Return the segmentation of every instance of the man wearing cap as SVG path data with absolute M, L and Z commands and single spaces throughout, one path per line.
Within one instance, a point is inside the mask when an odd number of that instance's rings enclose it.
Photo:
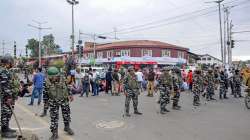
M 74 133 L 70 127 L 71 118 L 70 115 L 70 109 L 69 102 L 72 101 L 73 101 L 73 97 L 70 92 L 70 91 L 67 86 L 65 81 L 60 74 L 59 70 L 55 67 L 50 67 L 48 70 L 48 79 L 46 82 L 46 89 L 44 89 L 48 91 L 49 98 L 50 112 L 51 123 L 50 127 L 52 134 L 52 135 L 50 138 L 50 140 L 54 140 L 58 138 L 58 129 L 59 111 L 59 107 L 61 107 L 63 119 L 64 121 L 64 131 L 68 133 L 69 135 L 73 135 Z
M 172 78 L 169 72 L 170 72 L 170 68 L 166 67 L 163 68 L 163 73 L 160 75 L 159 82 L 160 99 L 159 102 L 160 100 L 160 113 L 163 114 L 167 114 L 165 113 L 170 111 L 166 109 L 166 105 L 169 104 L 170 100 L 170 93 L 172 89 L 172 82 L 173 84 Z
M 138 96 L 140 93 L 139 89 L 139 85 L 137 81 L 137 78 L 135 74 L 134 69 L 133 67 L 129 67 L 128 69 L 128 73 L 124 80 L 124 90 L 125 90 L 124 92 L 126 97 L 125 102 L 125 115 L 128 117 L 130 117 L 129 110 L 130 109 L 129 105 L 131 100 L 133 101 L 134 113 L 134 114 L 138 115 L 142 115 L 143 114 L 139 112 L 137 106 L 138 108 Z

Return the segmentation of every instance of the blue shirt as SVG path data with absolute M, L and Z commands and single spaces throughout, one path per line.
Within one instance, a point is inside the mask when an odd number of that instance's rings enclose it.
M 35 74 L 33 79 L 33 83 L 35 88 L 43 88 L 43 84 L 45 77 L 44 79 L 44 74 L 40 72 L 36 74 Z

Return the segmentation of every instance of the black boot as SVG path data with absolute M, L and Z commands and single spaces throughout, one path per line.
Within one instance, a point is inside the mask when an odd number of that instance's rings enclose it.
M 162 109 L 161 109 L 160 113 L 164 115 L 165 114 L 167 113 Z
M 2 138 L 16 138 L 17 136 L 18 135 L 14 132 L 9 131 L 7 126 L 6 128 L 4 127 L 2 127 L 1 130 L 1 134 Z
M 125 114 L 126 117 L 131 117 L 131 116 L 127 111 Z
M 68 133 L 70 135 L 74 135 L 74 133 L 72 129 L 70 127 L 69 123 L 65 123 L 64 131 Z
M 53 132 L 51 138 L 50 136 L 49 140 L 54 140 L 58 139 L 58 132 Z
M 138 115 L 142 115 L 143 114 L 136 109 L 134 112 L 134 114 Z
M 170 112 L 168 109 L 164 108 L 163 111 L 168 112 Z
M 12 129 L 8 127 L 7 131 L 12 133 L 16 133 L 17 131 L 18 130 Z
M 175 110 L 180 110 L 181 108 L 181 106 L 175 105 L 174 104 L 172 108 Z
M 45 111 L 39 116 L 41 117 L 43 117 L 47 116 L 47 110 L 43 110 Z

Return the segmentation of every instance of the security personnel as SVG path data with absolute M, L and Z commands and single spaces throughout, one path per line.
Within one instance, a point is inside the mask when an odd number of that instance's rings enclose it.
M 137 106 L 138 108 L 138 96 L 140 93 L 139 89 L 139 85 L 137 81 L 137 78 L 135 74 L 134 69 L 133 67 L 129 67 L 128 69 L 128 73 L 124 80 L 124 90 L 125 90 L 124 92 L 126 97 L 125 102 L 125 115 L 128 117 L 132 116 L 129 113 L 129 109 L 130 109 L 129 105 L 132 98 L 134 110 L 134 114 L 138 115 L 142 115 L 143 114 L 139 112 Z
M 178 110 L 182 107 L 178 105 L 179 99 L 180 97 L 181 87 L 183 83 L 181 76 L 181 72 L 179 68 L 175 67 L 177 68 L 174 68 L 173 79 L 172 77 L 173 81 L 173 92 L 174 92 L 172 100 L 173 100 L 173 104 L 172 108 L 176 110 Z
M 18 90 L 16 89 L 20 88 L 15 84 L 17 79 L 14 79 L 14 78 L 13 74 L 10 73 L 10 69 L 12 66 L 14 62 L 13 58 L 10 56 L 3 56 L 5 57 L 1 58 L 0 77 L 0 87 L 1 97 L 1 136 L 4 138 L 16 138 L 16 130 L 9 128 L 9 122 L 12 116 L 12 112 L 11 108 L 14 109 L 15 101 L 16 97 L 17 99 Z
M 240 74 L 240 72 L 237 68 L 237 70 L 235 70 L 235 75 L 233 77 L 233 81 L 235 89 L 234 96 L 235 97 L 237 98 L 237 96 L 242 97 L 241 92 L 241 86 L 242 78 Z
M 210 68 L 208 71 L 208 72 L 205 77 L 205 84 L 207 85 L 206 90 L 206 99 L 209 100 L 215 100 L 213 97 L 215 89 L 215 78 L 213 72 L 214 71 Z
M 49 67 L 48 72 L 48 79 L 50 79 L 46 81 L 46 89 L 48 92 L 49 101 L 50 113 L 51 122 L 50 127 L 52 134 L 52 135 L 50 138 L 50 140 L 54 140 L 58 138 L 58 129 L 59 111 L 59 107 L 61 107 L 63 119 L 64 121 L 64 131 L 68 133 L 69 135 L 73 135 L 74 133 L 70 127 L 71 118 L 70 115 L 70 109 L 69 102 L 72 101 L 73 101 L 73 97 L 69 91 L 65 81 L 60 74 L 59 70 L 55 67 Z
M 159 82 L 160 99 L 159 101 L 160 105 L 160 113 L 163 114 L 167 114 L 165 113 L 170 111 L 166 109 L 166 105 L 169 104 L 170 100 L 170 96 L 173 85 L 172 86 L 173 81 L 172 80 L 172 76 L 170 74 L 170 69 L 169 67 L 164 67 L 163 69 L 163 73 L 160 75 Z
M 201 84 L 202 80 L 201 77 L 201 73 L 200 69 L 196 69 L 195 72 L 195 74 L 193 76 L 193 84 L 192 91 L 194 96 L 193 99 L 193 105 L 195 106 L 199 106 L 200 104 L 200 100 L 201 88 Z
M 223 99 L 228 99 L 227 94 L 226 96 L 227 92 L 226 87 L 226 81 L 227 83 L 226 79 L 227 81 L 225 74 L 226 73 L 222 70 L 221 69 L 220 76 L 220 85 L 219 98 L 221 99 L 225 98 Z
M 40 117 L 44 117 L 47 116 L 47 112 L 49 108 L 49 102 L 48 87 L 46 86 L 46 82 L 44 79 L 44 82 L 43 87 L 44 85 L 43 90 L 44 88 L 43 93 L 43 101 L 44 103 L 43 112 L 40 116 Z

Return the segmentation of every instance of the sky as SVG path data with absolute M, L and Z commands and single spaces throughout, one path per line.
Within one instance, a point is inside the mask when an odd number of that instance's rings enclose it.
M 216 3 L 206 3 L 211 0 L 79 0 L 79 4 L 75 6 L 75 32 L 76 40 L 81 39 L 84 41 L 93 41 L 92 37 L 85 35 L 79 36 L 79 31 L 88 34 L 101 34 L 110 38 L 106 40 L 97 39 L 96 43 L 103 43 L 115 41 L 134 40 L 155 40 L 177 45 L 183 47 L 190 48 L 190 51 L 199 54 L 209 54 L 214 56 L 220 58 L 220 45 L 218 7 Z M 51 30 L 42 30 L 42 35 L 51 34 L 55 35 L 56 43 L 60 45 L 64 51 L 69 51 L 71 42 L 69 37 L 71 33 L 71 6 L 64 0 L 0 0 L 0 53 L 1 55 L 3 50 L 2 41 L 6 41 L 5 52 L 13 53 L 13 45 L 14 39 L 17 43 L 17 54 L 24 54 L 28 38 L 34 38 L 38 39 L 38 30 L 28 26 L 28 24 L 37 25 L 33 20 L 48 23 L 41 25 L 44 27 L 51 27 Z M 222 3 L 226 6 L 236 6 L 230 9 L 229 19 L 233 21 L 233 31 L 250 31 L 250 0 L 226 0 Z M 233 39 L 236 39 L 233 55 L 234 60 L 243 60 L 250 59 L 250 33 L 242 33 L 240 34 L 233 34 Z M 222 19 L 225 13 L 222 10 Z M 115 34 L 118 39 L 114 40 Z

